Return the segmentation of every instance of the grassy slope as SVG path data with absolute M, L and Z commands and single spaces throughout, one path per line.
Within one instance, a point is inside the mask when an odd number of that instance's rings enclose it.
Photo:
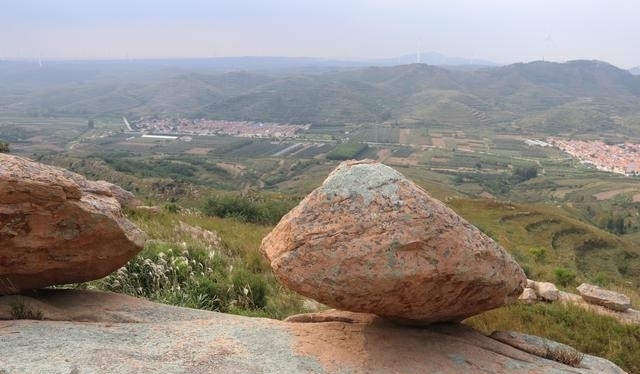
M 612 361 L 630 373 L 640 373 L 640 325 L 625 325 L 621 324 L 611 317 L 597 315 L 580 307 L 558 303 L 548 304 L 541 303 L 533 305 L 514 305 L 490 311 L 466 320 L 465 323 L 487 333 L 495 331 L 515 331 L 544 337 L 570 345 L 582 352 L 606 358 Z
M 558 281 L 555 271 L 560 267 L 576 274 L 575 280 L 566 285 L 570 288 L 584 282 L 589 282 L 628 288 L 637 287 L 640 281 L 640 250 L 632 243 L 595 227 L 578 219 L 570 212 L 563 209 L 541 204 L 516 204 L 487 200 L 453 199 L 447 203 L 461 215 L 495 239 L 511 253 L 527 272 L 529 277 L 537 280 Z M 536 255 L 537 249 L 542 249 L 543 255 Z

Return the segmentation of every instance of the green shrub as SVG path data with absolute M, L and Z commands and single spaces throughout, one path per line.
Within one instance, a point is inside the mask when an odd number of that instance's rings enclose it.
M 206 215 L 224 218 L 233 218 L 241 222 L 245 222 L 269 225 L 275 225 L 296 203 L 288 200 L 252 200 L 239 195 L 214 195 L 206 200 L 201 210 Z
M 170 213 L 178 213 L 180 209 L 179 205 L 173 202 L 169 202 L 164 205 L 164 210 L 165 210 Z
M 564 287 L 566 287 L 574 282 L 576 277 L 576 274 L 571 271 L 567 269 L 563 268 L 559 267 L 561 268 L 556 268 L 554 271 L 554 275 L 557 283 L 558 283 Z
M 239 269 L 234 271 L 231 277 L 231 281 L 233 286 L 234 297 L 236 306 L 242 309 L 250 309 L 248 310 L 262 309 L 266 306 L 267 298 L 267 285 L 263 278 L 244 269 Z
M 0 153 L 9 153 L 10 151 L 10 146 L 8 142 L 0 141 Z
M 523 182 L 533 178 L 537 177 L 538 171 L 538 169 L 534 166 L 518 166 L 513 169 L 513 176 L 516 180 L 519 184 L 519 182 Z
M 592 278 L 591 282 L 596 285 L 601 286 L 601 287 L 606 285 L 608 283 L 608 279 L 607 275 L 601 272 L 599 272 Z
M 542 247 L 534 247 L 536 248 L 531 248 L 529 251 L 533 258 L 536 263 L 540 263 L 543 262 L 546 256 L 546 249 Z
M 257 220 L 259 215 L 257 208 L 248 201 L 238 196 L 228 196 L 215 196 L 208 199 L 205 203 L 202 209 L 202 212 L 210 216 L 215 216 L 223 218 L 232 217 L 242 222 L 254 220 Z

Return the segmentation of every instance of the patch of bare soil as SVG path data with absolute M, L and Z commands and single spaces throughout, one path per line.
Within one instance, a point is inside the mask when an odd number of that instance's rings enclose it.
M 439 137 L 432 137 L 431 140 L 432 145 L 437 148 L 442 148 L 443 150 L 446 146 L 445 140 L 443 138 Z
M 411 129 L 401 129 L 399 133 L 399 143 L 402 144 L 409 144 L 410 142 L 411 133 Z
M 384 163 L 389 157 L 391 153 L 391 151 L 392 150 L 384 148 L 386 149 L 382 149 L 376 153 L 378 157 L 377 161 L 381 163 Z
M 184 152 L 185 154 L 189 154 L 204 155 L 208 154 L 211 149 L 212 148 L 208 148 L 196 147 L 197 148 L 192 148 Z
M 619 194 L 633 191 L 637 191 L 637 189 L 633 188 L 625 188 L 623 189 L 618 189 L 605 191 L 594 194 L 592 196 L 598 200 L 602 201 L 603 200 L 607 200 L 612 198 Z M 635 195 L 634 198 L 635 200 Z

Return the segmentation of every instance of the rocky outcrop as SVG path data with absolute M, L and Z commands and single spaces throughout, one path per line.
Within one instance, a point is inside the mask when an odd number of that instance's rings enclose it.
M 221 239 L 218 233 L 208 230 L 202 228 L 198 226 L 193 226 L 181 221 L 180 220 L 178 226 L 176 229 L 180 232 L 190 236 L 194 238 L 198 238 L 206 242 L 210 245 L 214 247 L 221 245 Z
M 534 289 L 528 287 L 523 290 L 523 291 L 521 295 L 519 296 L 518 301 L 521 303 L 526 304 L 530 304 L 535 303 L 538 299 L 537 295 Z
M 625 312 L 631 307 L 631 301 L 629 297 L 625 295 L 612 291 L 604 289 L 594 285 L 583 283 L 577 289 L 584 300 L 589 303 L 603 306 L 614 311 Z
M 144 233 L 124 217 L 121 211 L 122 204 L 136 204 L 133 195 L 110 183 L 88 181 L 83 177 L 63 169 L 38 163 L 12 155 L 0 154 L 0 294 L 18 293 L 28 290 L 52 285 L 86 281 L 101 278 L 122 266 L 142 248 L 145 238 Z
M 607 307 L 601 304 L 606 304 L 602 300 L 598 301 L 600 304 L 588 301 L 579 295 L 558 290 L 553 284 L 546 282 L 538 282 L 531 280 L 527 280 L 527 286 L 518 299 L 520 303 L 529 304 L 539 301 L 547 302 L 554 301 L 576 305 L 600 315 L 604 315 L 612 317 L 622 323 L 635 324 L 640 324 L 640 311 L 633 309 L 629 307 L 624 310 L 620 310 L 627 304 L 628 296 L 617 293 L 613 293 L 619 295 L 616 302 L 621 302 L 622 306 Z M 547 299 L 537 294 L 534 285 L 544 283 L 552 286 L 543 287 L 537 286 L 541 290 L 543 295 L 553 298 L 553 300 Z M 612 291 L 600 289 L 606 294 Z M 609 299 L 608 305 L 615 299 Z M 578 287 L 584 290 L 587 288 L 582 286 Z M 602 292 L 597 293 L 602 297 Z
M 9 374 L 28 373 L 193 373 L 197 374 L 218 373 L 252 374 L 257 373 L 374 373 L 385 374 L 408 373 L 494 373 L 619 374 L 624 372 L 608 361 L 584 355 L 577 368 L 517 348 L 519 336 L 509 335 L 508 345 L 461 324 L 435 324 L 422 328 L 409 328 L 390 323 L 373 315 L 332 311 L 310 317 L 298 316 L 299 322 L 287 322 L 258 318 L 251 318 L 163 305 L 118 294 L 70 290 L 45 290 L 40 292 L 37 299 L 21 296 L 0 296 L 0 318 L 7 315 L 12 305 L 18 302 L 41 311 L 45 321 L 3 321 L 0 325 L 0 372 Z M 539 346 L 555 349 L 557 343 L 544 340 Z M 535 343 L 535 338 L 527 335 L 525 341 Z
M 560 295 L 559 291 L 555 285 L 549 282 L 545 282 L 533 281 L 532 283 L 532 287 L 539 299 L 546 301 L 557 301 Z
M 392 168 L 370 161 L 351 161 L 343 163 L 329 175 L 322 185 L 306 197 L 299 205 L 289 212 L 262 242 L 261 249 L 269 260 L 276 276 L 287 286 L 301 294 L 338 309 L 375 314 L 406 323 L 425 324 L 441 321 L 457 321 L 516 300 L 524 288 L 526 278 L 521 268 L 497 243 Z

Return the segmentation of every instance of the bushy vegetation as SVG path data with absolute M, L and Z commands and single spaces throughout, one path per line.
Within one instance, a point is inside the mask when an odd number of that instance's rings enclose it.
M 607 358 L 630 373 L 640 373 L 640 325 L 621 324 L 611 317 L 598 315 L 581 307 L 569 304 L 555 303 L 540 303 L 531 305 L 512 305 L 484 313 L 466 320 L 465 323 L 487 333 L 499 330 L 507 331 L 511 330 L 544 337 L 575 347 L 579 351 L 589 354 Z
M 459 172 L 455 174 L 454 182 L 457 186 L 466 183 L 474 183 L 479 185 L 484 189 L 497 196 L 506 196 L 519 184 L 534 178 L 537 176 L 537 168 L 532 166 L 515 166 L 510 174 L 502 172 L 498 173 Z M 478 161 L 472 164 L 473 159 L 469 158 L 467 168 L 473 167 L 479 170 L 486 165 Z
M 560 284 L 561 286 L 566 287 L 574 283 L 574 282 L 576 278 L 576 274 L 573 272 L 567 269 L 560 267 L 554 270 L 555 279 L 556 283 Z
M 514 168 L 513 173 L 514 178 L 519 182 L 523 182 L 533 178 L 537 177 L 538 173 L 538 171 L 536 167 L 532 166 L 518 166 Z
M 9 144 L 8 142 L 0 141 L 0 153 L 9 153 L 10 149 Z
M 544 260 L 546 256 L 546 249 L 542 247 L 534 247 L 529 250 L 529 251 L 533 258 L 536 263 L 542 263 Z
M 123 293 L 159 302 L 175 305 L 244 315 L 269 317 L 281 319 L 289 315 L 302 312 L 302 298 L 281 286 L 274 277 L 267 263 L 258 250 L 261 239 L 270 228 L 242 222 L 232 218 L 223 219 L 201 216 L 194 212 L 172 213 L 176 209 L 165 209 L 160 213 L 152 214 L 135 210 L 129 212 L 129 217 L 152 237 L 142 252 L 117 271 L 102 279 L 81 286 Z
M 151 243 L 137 256 L 120 269 L 109 276 L 100 280 L 98 286 L 103 289 L 149 299 L 169 304 L 223 312 L 240 311 L 265 311 L 267 304 L 267 283 L 260 275 L 249 272 L 244 266 L 234 265 L 214 249 L 206 251 L 201 248 L 185 248 L 181 250 L 169 244 Z
M 239 221 L 260 224 L 274 225 L 290 210 L 295 206 L 296 202 L 288 199 L 268 199 L 257 197 L 253 197 L 243 196 L 239 194 L 220 194 L 209 197 L 202 206 L 202 212 L 209 216 L 214 216 L 222 218 L 233 218 Z

